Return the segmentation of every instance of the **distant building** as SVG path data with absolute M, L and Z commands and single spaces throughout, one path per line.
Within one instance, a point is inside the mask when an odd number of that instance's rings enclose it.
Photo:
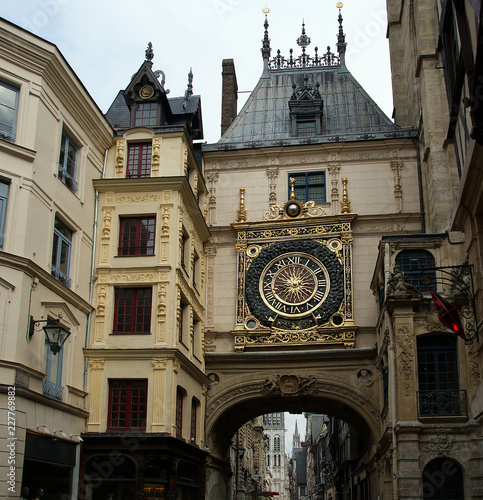
M 285 452 L 285 421 L 283 412 L 277 412 L 275 413 L 267 414 L 263 416 L 263 426 L 267 444 L 266 452 L 265 456 L 266 460 L 266 468 L 270 471 L 271 479 L 271 491 L 280 493 L 277 498 L 281 500 L 289 500 L 288 491 L 289 493 L 288 476 L 288 458 Z

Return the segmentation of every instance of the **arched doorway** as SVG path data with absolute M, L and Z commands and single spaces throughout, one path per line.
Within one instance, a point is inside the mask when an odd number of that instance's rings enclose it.
M 447 457 L 440 457 L 429 462 L 424 469 L 422 477 L 423 499 L 433 500 L 437 499 L 460 500 L 464 500 L 464 492 L 463 475 L 462 470 L 458 463 Z

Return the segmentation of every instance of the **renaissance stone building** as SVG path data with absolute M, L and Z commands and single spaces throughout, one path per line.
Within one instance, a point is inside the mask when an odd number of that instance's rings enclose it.
M 209 188 L 208 224 L 212 235 L 207 249 L 206 369 L 218 383 L 208 389 L 206 431 L 212 458 L 207 476 L 207 496 L 224 481 L 223 463 L 228 437 L 244 421 L 261 412 L 302 411 L 327 414 L 347 423 L 358 450 L 331 467 L 335 498 L 438 498 L 442 491 L 451 492 L 452 498 L 481 498 L 482 490 L 481 392 L 480 307 L 478 291 L 481 281 L 478 210 L 481 182 L 478 166 L 477 88 L 473 88 L 478 59 L 477 33 L 480 11 L 469 4 L 454 12 L 451 2 L 388 2 L 388 21 L 396 121 L 389 120 L 356 81 L 345 63 L 346 41 L 340 12 L 336 52 L 309 52 L 310 39 L 304 25 L 297 41 L 302 54 L 284 57 L 280 50 L 273 56 L 266 18 L 262 49 L 262 76 L 238 116 L 222 117 L 222 124 L 231 123 L 218 143 L 204 146 L 205 177 Z M 234 108 L 236 84 L 232 61 L 223 62 L 224 112 Z M 473 65 L 463 42 L 456 37 L 465 35 L 473 45 Z M 458 106 L 462 102 L 474 107 L 472 113 Z

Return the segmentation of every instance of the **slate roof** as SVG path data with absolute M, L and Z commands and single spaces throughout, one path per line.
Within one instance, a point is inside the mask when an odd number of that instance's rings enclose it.
M 261 78 L 242 109 L 218 143 L 241 143 L 265 141 L 294 140 L 290 133 L 290 118 L 288 102 L 293 92 L 293 85 L 301 85 L 305 76 L 309 85 L 320 84 L 319 90 L 323 100 L 322 133 L 319 139 L 335 142 L 354 140 L 367 135 L 369 139 L 396 133 L 402 131 L 383 112 L 356 80 L 349 71 L 341 67 L 329 68 L 305 68 L 298 70 L 269 70 L 269 78 Z

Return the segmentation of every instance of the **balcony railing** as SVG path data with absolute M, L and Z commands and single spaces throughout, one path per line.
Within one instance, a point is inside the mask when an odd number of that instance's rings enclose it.
M 423 417 L 462 416 L 466 416 L 466 391 L 462 390 L 437 390 L 433 391 L 417 391 L 418 405 L 418 416 Z
M 75 193 L 76 192 L 78 188 L 78 184 L 74 178 L 69 173 L 60 163 L 58 166 L 58 176 L 61 181 L 73 192 Z
M 70 287 L 71 285 L 71 279 L 56 267 L 53 265 L 51 265 L 51 275 L 64 284 L 65 286 Z
M 46 378 L 42 380 L 42 385 L 43 395 L 47 396 L 53 399 L 55 399 L 61 401 L 63 392 L 63 387 L 59 385 L 52 382 Z

